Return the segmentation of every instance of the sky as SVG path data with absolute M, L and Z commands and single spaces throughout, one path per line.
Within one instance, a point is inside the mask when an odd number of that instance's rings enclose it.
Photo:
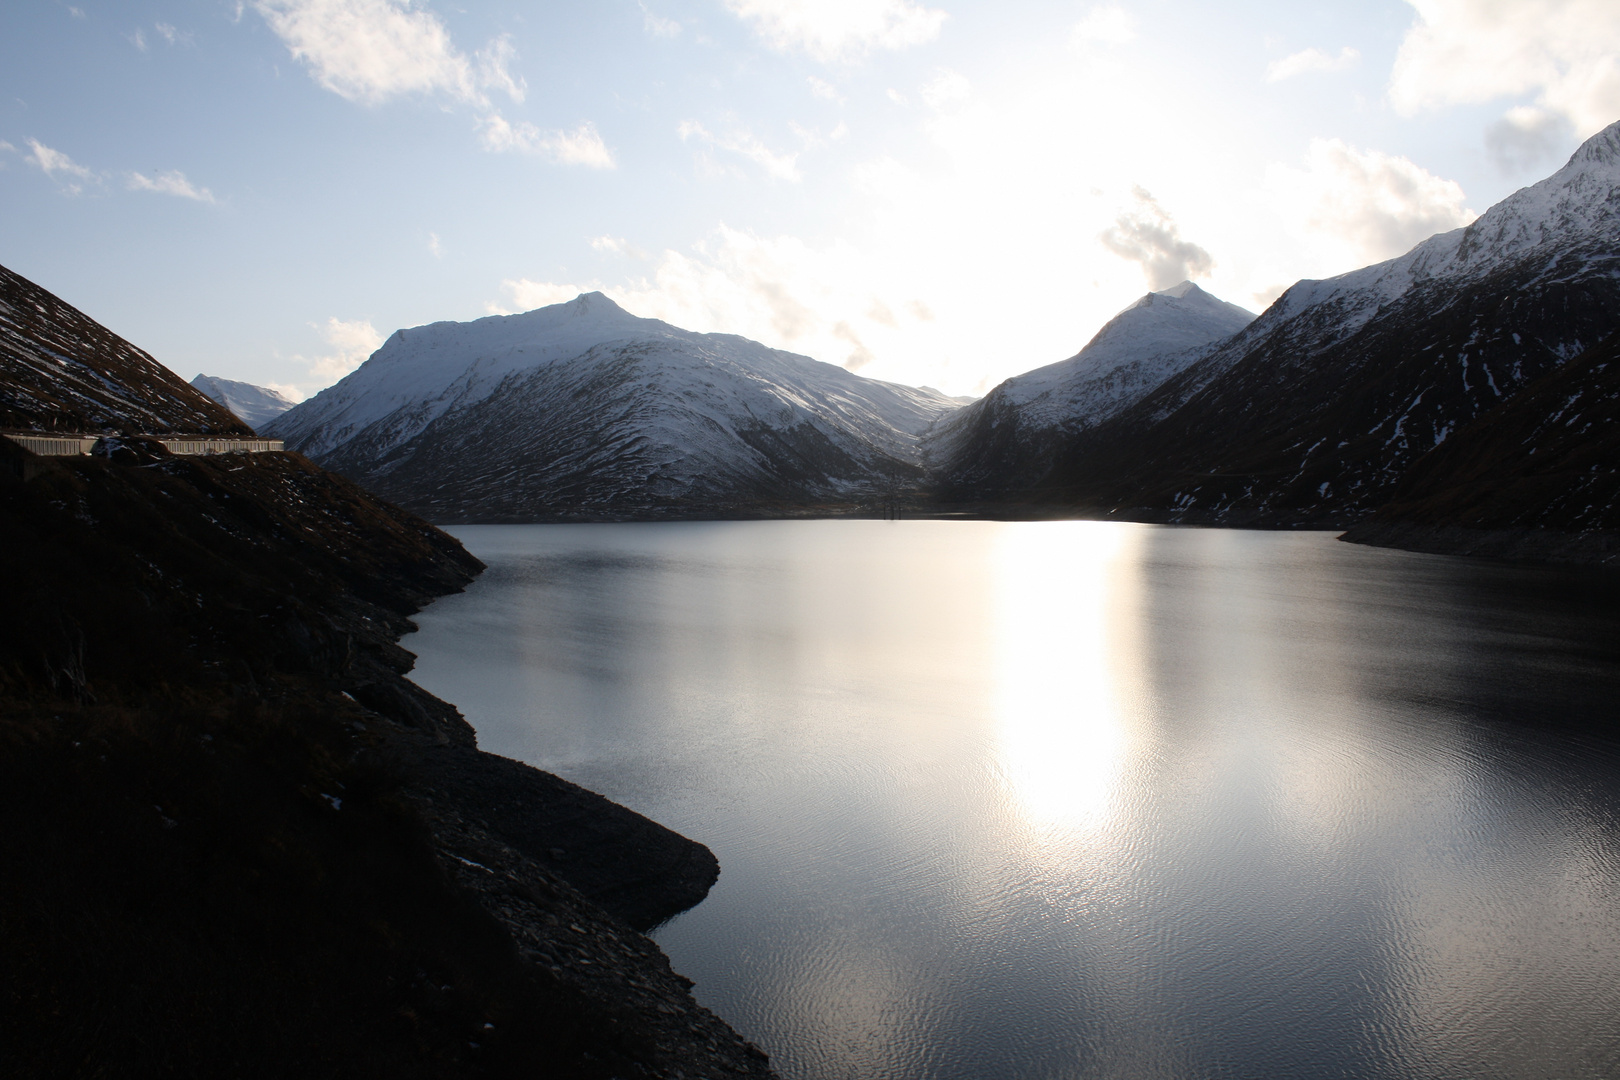
M 1612 0 L 1361 0 L 1343 3 L 1176 0 L 602 0 L 567 4 L 504 0 L 8 0 L 0 14 L 0 261 L 132 340 L 187 379 L 201 372 L 307 396 L 343 377 L 397 328 L 527 310 L 598 288 L 632 312 L 695 330 L 736 333 L 878 378 L 978 396 L 1006 377 L 1073 355 L 1110 316 L 1142 294 L 1190 278 L 1219 297 L 1259 312 L 1287 286 L 1393 257 L 1556 170 L 1583 139 L 1620 118 L 1620 4 Z

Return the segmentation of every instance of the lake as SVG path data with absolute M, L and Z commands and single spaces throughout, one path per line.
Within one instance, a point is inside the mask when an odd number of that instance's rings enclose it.
M 1263 533 L 1094 522 L 805 521 L 457 527 L 450 530 L 490 567 L 465 593 L 435 601 L 403 644 L 420 656 L 414 679 L 465 712 L 485 749 L 561 774 L 709 845 L 723 869 L 710 898 L 653 933 L 703 1002 L 760 1045 L 790 1080 L 1274 1077 L 1606 1079 L 1620 1075 L 1620 598 L 1613 578 L 1356 547 L 1325 533 Z

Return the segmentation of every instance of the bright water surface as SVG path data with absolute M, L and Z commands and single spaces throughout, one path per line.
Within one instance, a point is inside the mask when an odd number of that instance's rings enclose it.
M 463 709 L 486 748 L 558 772 L 710 845 L 724 869 L 709 899 L 654 933 L 705 1003 L 766 1049 L 785 1078 L 1336 1077 L 1576 1078 L 1620 1076 L 1620 744 L 1620 608 L 1604 579 L 1355 547 L 1322 535 L 1174 529 L 1125 524 L 848 521 L 465 527 L 452 530 L 491 568 L 463 594 L 435 602 L 405 645 L 419 654 L 418 682 Z

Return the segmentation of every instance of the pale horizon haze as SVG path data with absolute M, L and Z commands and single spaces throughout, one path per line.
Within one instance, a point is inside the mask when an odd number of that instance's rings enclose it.
M 600 289 L 631 312 L 695 330 L 735 333 L 887 380 L 978 396 L 1006 377 L 1073 355 L 1112 314 L 1145 292 L 1189 278 L 1221 298 L 1259 312 L 1288 285 L 1393 257 L 1558 169 L 1582 139 L 1620 118 L 1620 5 L 1608 0 L 1369 0 L 1363 3 L 1002 0 L 610 0 L 582 5 L 489 0 L 16 0 L 0 19 L 0 261 L 111 327 L 188 379 L 200 372 L 307 396 L 343 377 L 397 328 L 523 310 Z

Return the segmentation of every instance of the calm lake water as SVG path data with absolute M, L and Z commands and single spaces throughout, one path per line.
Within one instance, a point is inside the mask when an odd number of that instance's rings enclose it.
M 723 868 L 711 897 L 653 934 L 704 1002 L 769 1052 L 782 1075 L 793 1080 L 1256 1077 L 1557 1078 L 1620 1077 L 1620 593 L 1604 578 L 1361 548 L 1323 534 L 1174 529 L 1124 523 L 820 522 L 459 527 L 451 530 L 491 567 L 466 593 L 435 602 L 405 645 L 420 655 L 416 680 L 464 710 L 486 748 L 565 775 L 711 846 Z

